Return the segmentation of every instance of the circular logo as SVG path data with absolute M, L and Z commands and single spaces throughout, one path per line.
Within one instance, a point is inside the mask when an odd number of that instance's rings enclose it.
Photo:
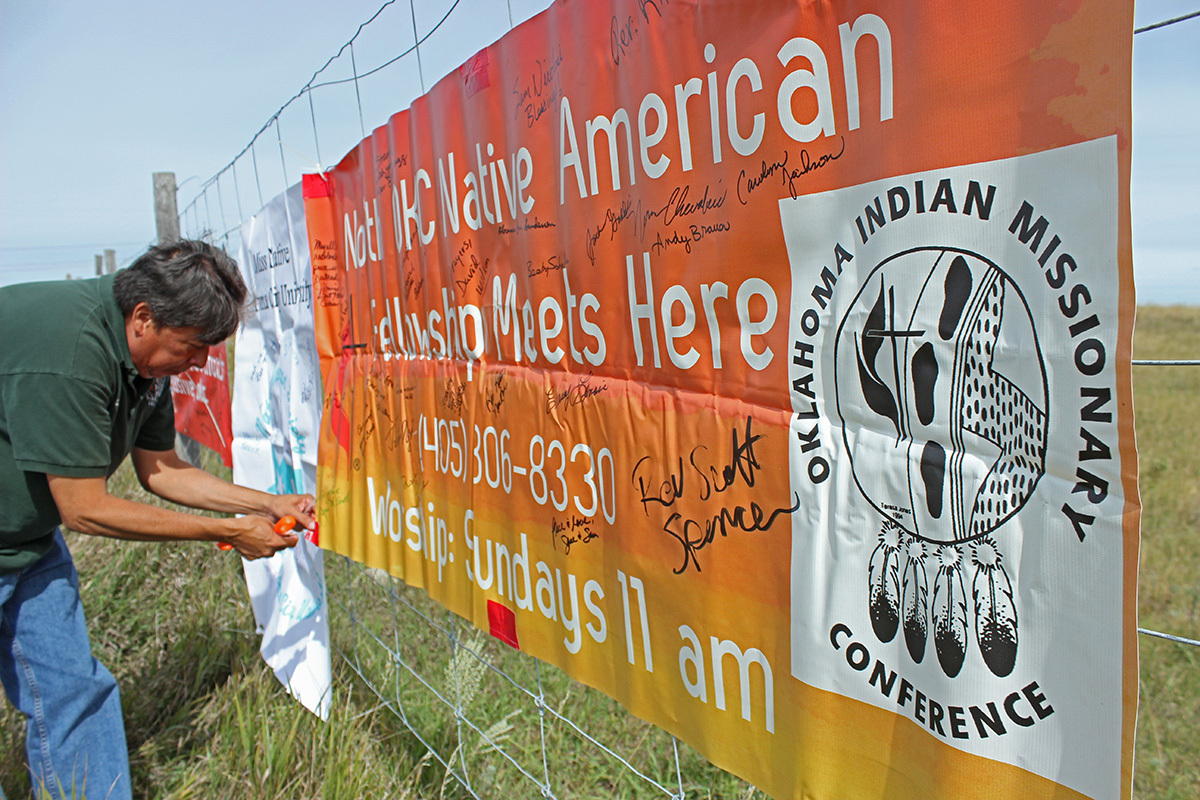
M 936 545 L 974 542 L 998 528 L 1027 502 L 1044 470 L 1048 416 L 1046 375 L 1030 310 L 1015 283 L 998 266 L 979 254 L 951 248 L 923 247 L 902 252 L 883 261 L 870 273 L 839 325 L 835 345 L 835 374 L 837 407 L 855 480 L 863 496 L 883 515 L 916 539 Z

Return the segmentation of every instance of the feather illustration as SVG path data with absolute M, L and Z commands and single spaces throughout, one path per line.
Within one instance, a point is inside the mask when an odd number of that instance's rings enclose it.
M 943 672 L 949 677 L 955 677 L 960 671 L 964 661 L 969 636 L 965 593 L 962 578 L 962 555 L 955 546 L 945 545 L 940 548 L 938 553 L 940 564 L 935 578 L 932 602 L 932 618 L 935 648 Z
M 920 663 L 924 657 L 928 633 L 927 582 L 924 563 L 924 545 L 916 540 L 911 540 L 907 547 L 907 559 L 903 574 L 902 591 L 902 617 L 906 644 L 910 655 L 915 663 Z
M 973 586 L 976 634 L 984 660 L 990 670 L 998 677 L 1004 677 L 1011 673 L 1015 663 L 1018 642 L 1016 609 L 1011 584 L 994 543 L 987 538 L 973 547 L 972 559 L 976 568 Z
M 877 637 L 883 642 L 890 642 L 895 636 L 898 629 L 900 616 L 899 583 L 899 532 L 895 525 L 885 519 L 880 536 L 880 540 L 871 557 L 869 564 L 869 607 L 872 626 Z

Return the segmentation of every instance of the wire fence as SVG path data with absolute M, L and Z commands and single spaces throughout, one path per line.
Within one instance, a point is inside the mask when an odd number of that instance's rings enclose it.
M 628 716 L 611 699 L 577 684 L 556 668 L 500 645 L 399 580 L 341 557 L 327 562 L 335 650 L 378 698 L 381 707 L 398 717 L 454 781 L 461 796 L 557 797 L 620 796 L 685 798 L 701 787 L 720 780 L 746 798 L 757 796 L 753 787 L 705 763 L 695 752 L 666 733 Z
M 338 556 L 326 560 L 335 651 L 378 699 L 378 707 L 400 720 L 444 770 L 443 795 L 451 797 L 605 797 L 763 797 L 757 789 L 709 764 L 694 751 L 663 731 L 629 716 L 616 702 L 577 683 L 554 667 L 500 644 L 397 579 Z M 387 0 L 293 96 L 271 115 L 242 151 L 198 188 L 180 212 L 181 229 L 187 237 L 203 238 L 237 252 L 242 221 L 306 173 L 323 171 L 322 153 L 345 154 L 369 133 L 368 121 L 380 124 L 429 88 L 428 76 L 442 76 L 512 27 L 545 8 L 548 0 L 508 0 L 504 5 L 476 0 L 449 0 L 436 4 Z M 1138 627 L 1139 634 L 1189 648 L 1200 648 L 1200 641 L 1179 634 Z M 1200 360 L 1137 359 L 1134 367 L 1193 369 Z M 1200 17 L 1199 10 L 1134 29 L 1137 35 Z

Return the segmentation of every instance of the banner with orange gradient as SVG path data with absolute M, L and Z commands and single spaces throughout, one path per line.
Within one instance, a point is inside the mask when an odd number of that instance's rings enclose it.
M 944 2 L 639 2 L 557 3 L 473 57 L 305 187 L 324 392 L 318 475 L 321 545 L 401 578 L 509 644 L 558 665 L 777 797 L 1129 796 L 1136 703 L 1135 591 L 1139 513 L 1129 380 L 1133 296 L 1129 211 L 1131 3 L 1100 1 L 973 6 Z

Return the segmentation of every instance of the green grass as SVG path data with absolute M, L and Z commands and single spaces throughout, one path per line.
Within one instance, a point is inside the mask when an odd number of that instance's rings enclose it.
M 1139 366 L 1134 368 L 1135 417 L 1140 457 L 1140 486 L 1143 508 L 1139 587 L 1140 627 L 1200 640 L 1200 455 L 1200 366 Z M 1135 797 L 1157 800 L 1194 800 L 1200 793 L 1200 648 L 1141 635 L 1140 697 L 1135 770 Z M 1135 331 L 1134 354 L 1135 359 L 1200 360 L 1200 309 L 1189 307 L 1149 307 L 1140 309 Z
M 353 677 L 342 666 L 335 671 L 336 695 L 329 724 L 324 725 L 286 695 L 258 654 L 258 640 L 238 558 L 207 544 L 166 545 L 124 542 L 67 534 L 77 564 L 94 650 L 118 679 L 122 692 L 135 798 L 351 798 L 377 796 L 384 786 L 392 797 L 417 797 L 411 790 L 428 766 L 423 750 L 386 715 L 370 713 L 372 706 L 351 691 Z M 29 783 L 24 767 L 23 725 L 7 702 L 0 703 L 0 784 L 10 798 L 28 797 Z M 112 478 L 111 491 L 155 503 L 138 485 L 127 465 Z
M 521 799 L 540 796 L 543 740 L 555 795 L 566 798 L 659 797 L 659 793 L 555 716 L 555 711 L 574 720 L 643 773 L 669 788 L 682 784 L 689 798 L 761 798 L 751 786 L 712 767 L 687 746 L 678 744 L 680 775 L 676 775 L 673 741 L 667 734 L 623 712 L 615 702 L 479 633 L 415 591 L 334 557 L 327 561 L 334 643 L 350 660 L 334 659 L 335 694 L 330 720 L 324 725 L 287 695 L 261 660 L 238 558 L 208 545 L 153 545 L 70 535 L 95 649 L 121 683 L 136 797 L 182 800 L 186 798 L 460 798 L 468 796 L 421 740 L 450 760 L 481 797 Z M 1139 604 L 1140 626 L 1194 638 L 1200 637 L 1200 537 L 1200 367 L 1135 367 L 1134 382 L 1144 510 Z M 1143 636 L 1134 796 L 1157 800 L 1200 797 L 1200 649 Z M 1144 308 L 1138 315 L 1135 358 L 1200 358 L 1200 308 Z M 23 725 L 7 703 L 0 701 L 0 785 L 12 799 L 29 795 L 23 757 Z M 151 502 L 125 466 L 109 484 L 112 492 Z M 482 735 L 436 698 L 434 690 L 459 705 Z M 385 691 L 387 702 L 375 695 L 357 673 Z M 427 679 L 430 689 L 415 680 L 408 668 Z M 493 742 L 521 766 L 496 753 Z M 401 716 L 421 735 L 410 733 Z

